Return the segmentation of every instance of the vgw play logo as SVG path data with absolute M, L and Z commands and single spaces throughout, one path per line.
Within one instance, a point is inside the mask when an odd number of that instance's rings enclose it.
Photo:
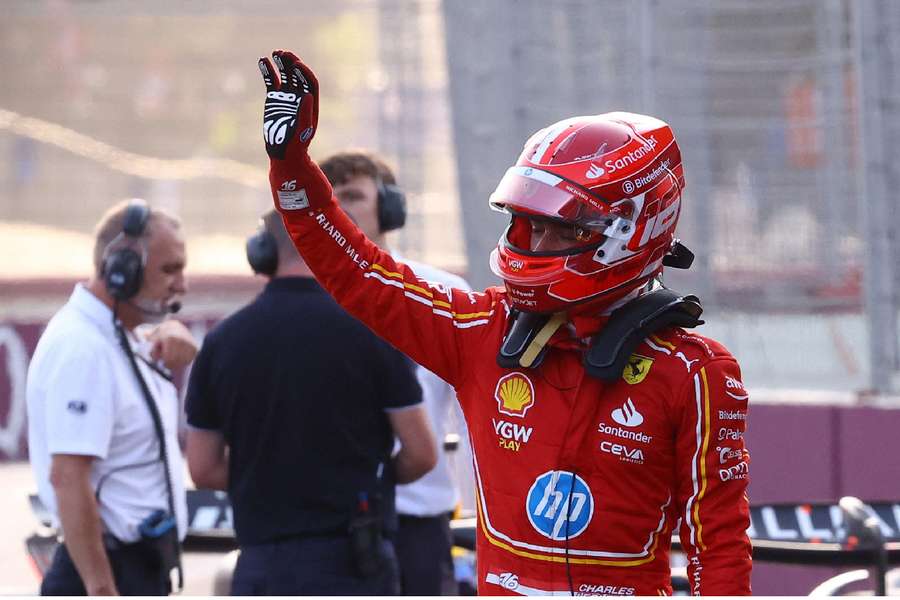
M 533 527 L 544 536 L 554 540 L 572 539 L 585 531 L 593 515 L 594 503 L 589 487 L 581 477 L 565 471 L 549 471 L 537 477 L 530 489 L 527 498 L 526 509 L 529 520 Z

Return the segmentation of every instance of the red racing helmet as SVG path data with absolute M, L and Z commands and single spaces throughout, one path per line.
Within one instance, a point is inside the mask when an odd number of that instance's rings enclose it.
M 560 121 L 536 133 L 527 142 L 515 165 L 508 170 L 489 199 L 491 207 L 511 215 L 511 221 L 490 258 L 491 270 L 503 280 L 514 308 L 528 312 L 549 313 L 564 310 L 581 312 L 608 305 L 640 287 L 661 272 L 665 255 L 672 249 L 684 182 L 681 154 L 670 127 L 660 119 L 632 113 L 614 112 L 600 115 L 576 117 Z M 548 245 L 541 239 L 547 236 L 557 237 Z

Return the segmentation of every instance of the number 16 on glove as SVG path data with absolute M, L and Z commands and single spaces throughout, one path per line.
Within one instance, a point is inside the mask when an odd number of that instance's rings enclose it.
M 270 184 L 280 210 L 297 210 L 310 207 L 310 198 L 326 202 L 331 198 L 331 188 L 321 171 L 308 156 L 308 147 L 316 131 L 318 118 L 318 82 L 313 72 L 293 53 L 283 50 L 277 50 L 272 53 L 272 59 L 261 57 L 258 63 L 266 88 L 263 122 L 263 134 L 267 153 L 270 158 Z

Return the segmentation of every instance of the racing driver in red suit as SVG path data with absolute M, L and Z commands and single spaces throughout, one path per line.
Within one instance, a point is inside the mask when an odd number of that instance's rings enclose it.
M 671 595 L 670 537 L 676 528 L 688 561 L 688 581 L 694 595 L 750 594 L 751 548 L 748 537 L 748 454 L 743 445 L 748 399 L 737 362 L 721 344 L 686 330 L 701 323 L 699 300 L 665 289 L 659 281 L 663 266 L 688 267 L 693 256 L 674 236 L 684 184 L 680 151 L 669 126 L 658 119 L 626 112 L 569 118 L 533 134 L 490 198 L 491 207 L 509 213 L 511 220 L 489 260 L 505 286 L 472 293 L 425 281 L 368 240 L 338 206 L 327 180 L 307 152 L 317 126 L 318 84 L 312 71 L 290 52 L 278 51 L 258 62 L 267 88 L 264 129 L 273 197 L 296 246 L 320 282 L 346 309 L 403 352 L 456 387 L 472 441 L 476 484 L 478 589 L 481 594 Z

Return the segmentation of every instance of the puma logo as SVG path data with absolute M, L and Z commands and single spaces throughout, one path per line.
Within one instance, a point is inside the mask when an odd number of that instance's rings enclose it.
M 680 351 L 675 354 L 675 356 L 681 359 L 685 364 L 688 372 L 690 372 L 693 363 L 698 362 L 699 359 L 688 360 L 686 356 Z

